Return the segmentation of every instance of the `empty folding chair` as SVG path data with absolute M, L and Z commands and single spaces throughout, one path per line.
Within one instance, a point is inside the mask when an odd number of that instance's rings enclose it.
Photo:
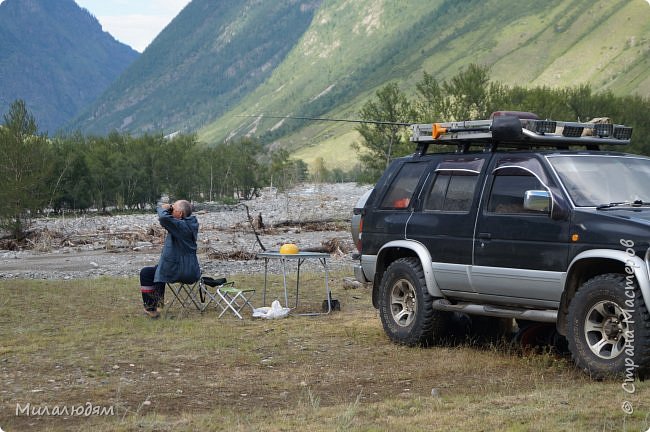
M 253 288 L 242 289 L 235 287 L 234 282 L 229 282 L 224 278 L 215 279 L 208 277 L 202 277 L 200 289 L 203 297 L 205 295 L 205 300 L 202 311 L 206 309 L 210 304 L 214 304 L 215 307 L 221 310 L 219 317 L 223 316 L 228 310 L 240 319 L 243 319 L 241 312 L 244 307 L 248 306 L 252 310 L 254 309 L 250 301 L 255 292 Z

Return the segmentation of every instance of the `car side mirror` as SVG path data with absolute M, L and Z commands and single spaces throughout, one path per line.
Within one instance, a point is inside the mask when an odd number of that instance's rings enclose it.
M 532 211 L 549 213 L 551 206 L 551 195 L 549 191 L 543 190 L 529 190 L 525 192 L 524 199 L 524 208 Z

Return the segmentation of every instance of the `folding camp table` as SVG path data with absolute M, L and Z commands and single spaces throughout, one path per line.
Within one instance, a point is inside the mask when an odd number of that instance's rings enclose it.
M 331 293 L 328 282 L 329 278 L 327 260 L 330 254 L 315 252 L 300 252 L 296 254 L 281 254 L 276 251 L 268 251 L 257 254 L 257 258 L 263 258 L 265 262 L 263 300 L 263 305 L 266 306 L 266 295 L 268 280 L 268 264 L 270 260 L 279 260 L 282 267 L 284 296 L 285 302 L 285 307 L 289 307 L 288 303 L 287 268 L 288 261 L 297 261 L 296 282 L 296 287 L 295 304 L 294 308 L 298 306 L 299 301 L 300 279 L 300 270 L 301 266 L 305 261 L 310 259 L 317 260 L 321 265 L 324 271 L 324 283 L 326 296 L 327 308 L 327 312 L 313 312 L 297 314 L 298 315 L 316 315 L 329 314 L 332 309 Z

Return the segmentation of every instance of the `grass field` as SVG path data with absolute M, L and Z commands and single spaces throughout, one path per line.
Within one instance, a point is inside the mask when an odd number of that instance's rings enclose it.
M 650 426 L 650 385 L 636 381 L 632 395 L 622 390 L 622 380 L 596 382 L 574 368 L 570 360 L 546 351 L 531 353 L 506 344 L 416 348 L 395 345 L 386 338 L 366 289 L 342 290 L 340 273 L 331 277 L 334 298 L 341 300 L 341 311 L 322 317 L 291 316 L 280 320 L 217 318 L 217 312 L 168 311 L 159 320 L 150 320 L 142 314 L 136 278 L 59 281 L 0 281 L 0 427 L 4 432 L 38 430 L 65 431 L 193 431 L 197 430 L 272 431 L 308 430 L 312 431 L 439 430 L 480 431 L 646 431 Z M 320 305 L 324 294 L 317 275 L 304 274 L 306 304 Z M 232 276 L 239 286 L 263 286 L 258 275 Z M 113 415 L 77 415 L 80 406 L 113 411 Z M 628 416 L 620 407 L 625 400 L 630 402 L 635 412 Z M 52 415 L 55 406 L 60 414 L 65 406 L 74 415 Z M 34 410 L 48 408 L 50 415 L 31 415 Z M 276 295 L 281 281 L 274 277 L 272 295 Z M 261 291 L 252 301 L 261 306 Z

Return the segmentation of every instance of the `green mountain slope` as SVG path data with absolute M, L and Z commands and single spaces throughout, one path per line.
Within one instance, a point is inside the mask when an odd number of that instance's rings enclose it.
M 553 1 L 541 2 L 514 0 L 460 1 L 330 0 L 322 5 L 305 35 L 271 77 L 230 112 L 200 131 L 200 137 L 208 143 L 237 135 L 253 133 L 275 140 L 309 162 L 319 155 L 337 166 L 355 161 L 348 147 L 356 136 L 349 124 L 309 123 L 294 120 L 246 119 L 235 115 L 322 115 L 351 117 L 375 90 L 390 80 L 397 80 L 407 93 L 411 93 L 424 70 L 441 79 L 452 76 L 469 63 L 491 65 L 494 79 L 510 84 L 568 86 L 588 82 L 597 90 L 610 89 L 618 93 L 636 93 L 650 97 L 649 53 L 650 49 L 650 5 L 644 0 Z
M 23 99 L 37 119 L 41 130 L 53 132 L 72 118 L 80 109 L 88 104 L 104 91 L 111 82 L 137 57 L 138 53 L 103 31 L 98 21 L 87 11 L 77 6 L 73 0 L 5 0 L 0 6 L 0 113 L 6 112 L 14 99 Z
M 330 166 L 352 166 L 356 156 L 348 149 L 357 136 L 352 125 L 261 118 L 259 114 L 274 115 L 325 116 L 355 118 L 360 107 L 387 81 L 397 81 L 405 92 L 411 95 L 424 70 L 441 79 L 449 78 L 471 62 L 491 66 L 493 79 L 509 84 L 567 86 L 588 82 L 596 90 L 612 90 L 617 93 L 650 96 L 650 5 L 644 0 L 454 0 L 248 0 L 240 2 L 193 0 L 107 92 L 73 124 L 85 131 L 104 133 L 113 129 L 133 132 L 156 131 L 199 131 L 199 137 L 208 144 L 243 135 L 259 135 L 267 143 L 284 147 L 308 162 L 322 156 Z
M 89 132 L 104 133 L 114 129 L 133 132 L 156 131 L 193 131 L 210 122 L 235 105 L 267 78 L 287 54 L 309 25 L 319 1 L 273 0 L 247 0 L 239 2 L 224 0 L 193 0 L 150 45 L 136 62 L 110 87 L 106 93 L 76 119 L 71 126 Z

